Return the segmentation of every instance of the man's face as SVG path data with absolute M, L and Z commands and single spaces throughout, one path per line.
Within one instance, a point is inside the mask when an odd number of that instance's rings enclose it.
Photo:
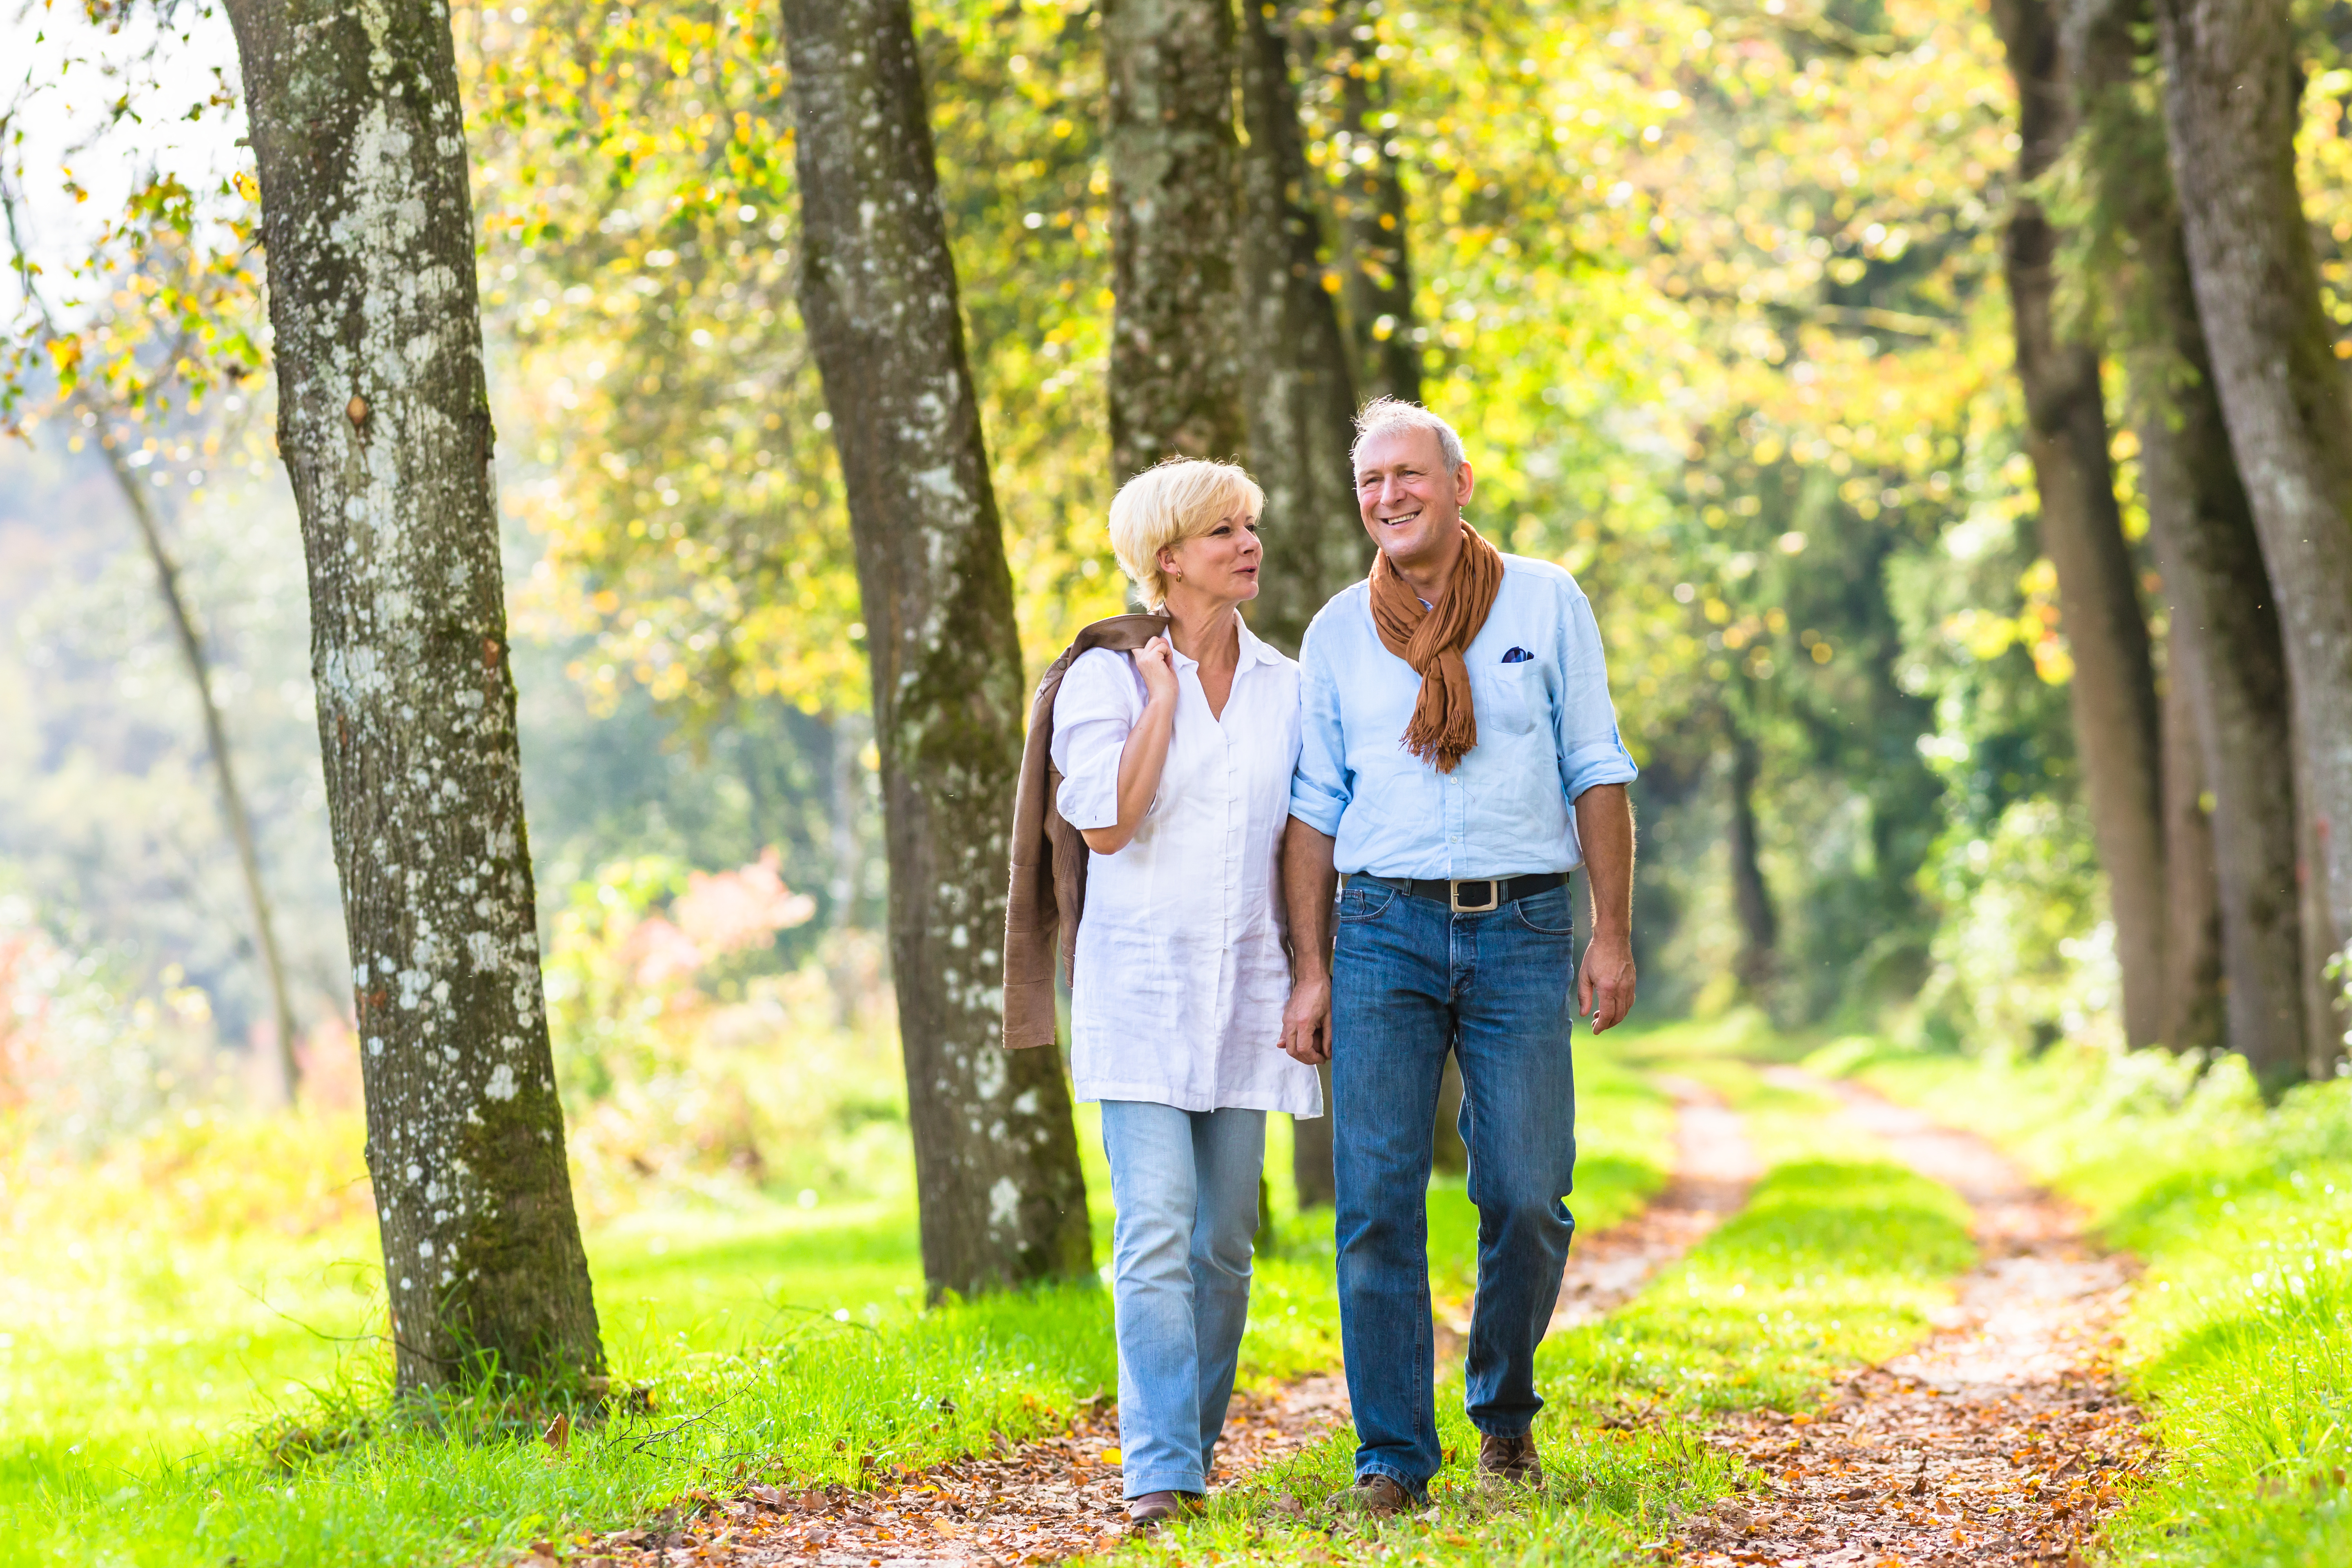
M 1472 480 L 1468 464 L 1451 470 L 1445 465 L 1436 432 L 1405 426 L 1377 433 L 1364 443 L 1355 460 L 1355 480 L 1360 517 L 1371 540 L 1394 563 L 1403 566 L 1441 553 L 1459 531 L 1461 504 L 1469 498 Z

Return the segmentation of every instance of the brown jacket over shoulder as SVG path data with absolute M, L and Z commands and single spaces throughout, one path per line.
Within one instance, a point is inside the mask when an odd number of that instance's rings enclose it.
M 1160 615 L 1131 614 L 1087 625 L 1046 670 L 1037 689 L 1023 754 L 1011 839 L 1011 868 L 1003 952 L 1003 1045 L 1009 1048 L 1053 1046 L 1057 1037 L 1052 963 L 1057 944 L 1065 980 L 1072 979 L 1077 928 L 1082 916 L 1089 852 L 1079 832 L 1058 812 L 1056 798 L 1062 776 L 1050 759 L 1055 700 L 1066 672 L 1078 656 L 1096 647 L 1131 652 L 1167 630 L 1168 618 Z

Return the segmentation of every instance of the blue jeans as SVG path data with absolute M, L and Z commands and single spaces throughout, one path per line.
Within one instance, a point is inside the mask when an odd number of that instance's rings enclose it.
M 1346 1369 L 1359 1440 L 1356 1475 L 1385 1474 L 1418 1498 L 1442 1464 L 1433 1399 L 1434 1352 L 1427 1263 L 1426 1195 L 1436 1101 L 1447 1049 L 1457 1053 L 1465 1089 L 1460 1127 L 1469 1155 L 1468 1194 L 1479 1211 L 1477 1282 L 1465 1369 L 1467 1415 L 1482 1434 L 1522 1436 L 1542 1405 L 1534 1387 L 1533 1358 L 1555 1307 L 1574 1223 L 1562 1199 L 1570 1191 L 1574 1154 L 1572 914 L 1564 886 L 1478 914 L 1454 914 L 1445 904 L 1357 879 L 1340 895 L 1331 992 L 1338 1277 Z
M 1231 1395 L 1246 1312 L 1264 1146 L 1265 1111 L 1237 1108 L 1193 1112 L 1158 1103 L 1106 1100 L 1100 1108 L 1116 1208 L 1112 1257 L 1124 1495 L 1131 1499 L 1159 1490 L 1202 1494 Z

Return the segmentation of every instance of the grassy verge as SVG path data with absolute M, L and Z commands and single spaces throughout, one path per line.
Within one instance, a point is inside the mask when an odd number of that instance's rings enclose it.
M 8 1562 L 142 1564 L 421 1564 L 495 1557 L 536 1539 L 638 1519 L 690 1490 L 754 1477 L 790 1484 L 864 1479 L 1059 1426 L 1080 1400 L 1116 1385 L 1108 1296 L 1092 1283 L 922 1310 L 913 1214 L 902 1202 L 822 1203 L 678 1194 L 593 1227 L 588 1239 L 609 1354 L 617 1374 L 652 1388 L 653 1409 L 578 1427 L 561 1454 L 488 1405 L 446 1410 L 437 1427 L 388 1419 L 373 1223 L 356 1189 L 356 1124 L 287 1122 L 184 1128 L 98 1172 L 52 1173 L 0 1226 L 13 1263 L 0 1279 L 0 1530 Z M 1260 1262 L 1244 1373 L 1258 1380 L 1330 1367 L 1338 1359 L 1328 1210 L 1299 1215 L 1287 1190 L 1287 1122 L 1275 1119 L 1276 1247 Z M 1604 1054 L 1586 1053 L 1578 1213 L 1588 1227 L 1624 1218 L 1664 1179 L 1671 1108 Z M 1441 1290 L 1467 1290 L 1475 1220 L 1456 1182 L 1433 1187 L 1433 1271 Z M 1108 1182 L 1089 1108 L 1080 1135 L 1104 1232 Z
M 1847 1051 L 1822 1065 L 1853 1070 L 1895 1097 L 1921 1102 L 2011 1148 L 2040 1177 L 2085 1207 L 2109 1242 L 2142 1258 L 2147 1271 L 2125 1322 L 2132 1384 L 2149 1409 L 2168 1457 L 2161 1478 L 2108 1526 L 2106 1542 L 2123 1563 L 2243 1568 L 2352 1563 L 2352 1500 L 2344 1484 L 2352 1461 L 2352 1082 L 2305 1086 L 2266 1107 L 2234 1058 L 2200 1073 L 2196 1063 L 2157 1052 L 2127 1057 L 2061 1047 L 2032 1062 L 1999 1055 L 1970 1061 Z
M 1443 1443 L 1452 1458 L 1433 1489 L 1433 1512 L 1376 1526 L 1334 1520 L 1319 1502 L 1350 1478 L 1353 1437 L 1345 1433 L 1216 1500 L 1209 1513 L 1125 1554 L 1159 1562 L 1281 1563 L 1372 1559 L 1397 1563 L 1578 1564 L 1619 1562 L 1664 1534 L 1681 1513 L 1741 1483 L 1740 1467 L 1700 1440 L 1709 1420 L 1727 1411 L 1768 1405 L 1790 1411 L 1811 1404 L 1836 1373 L 1894 1353 L 1926 1332 L 1927 1312 L 1950 1300 L 1949 1279 L 1974 1261 L 1964 1209 L 1950 1193 L 1877 1157 L 1872 1145 L 1842 1133 L 1818 1100 L 1764 1086 L 1746 1064 L 1717 1054 L 1724 1041 L 1709 1029 L 1674 1029 L 1634 1037 L 1626 1052 L 1712 1081 L 1742 1112 L 1769 1166 L 1748 1207 L 1615 1315 L 1547 1341 L 1538 1364 L 1548 1405 L 1536 1428 L 1549 1481 L 1542 1497 L 1496 1500 L 1474 1489 L 1476 1436 L 1461 1414 L 1459 1368 L 1441 1370 L 1438 1402 Z

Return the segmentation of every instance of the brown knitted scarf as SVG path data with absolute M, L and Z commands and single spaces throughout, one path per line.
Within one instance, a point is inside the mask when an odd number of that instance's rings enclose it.
M 1376 552 L 1370 576 L 1370 603 L 1376 629 L 1384 647 L 1422 676 L 1422 687 L 1402 743 L 1415 756 L 1432 763 L 1440 773 L 1450 773 L 1477 741 L 1475 707 L 1464 651 L 1481 629 L 1498 593 L 1504 575 L 1502 556 L 1465 521 L 1462 525 L 1464 547 L 1444 595 L 1433 608 L 1424 609 L 1415 592 L 1392 567 L 1384 552 Z

